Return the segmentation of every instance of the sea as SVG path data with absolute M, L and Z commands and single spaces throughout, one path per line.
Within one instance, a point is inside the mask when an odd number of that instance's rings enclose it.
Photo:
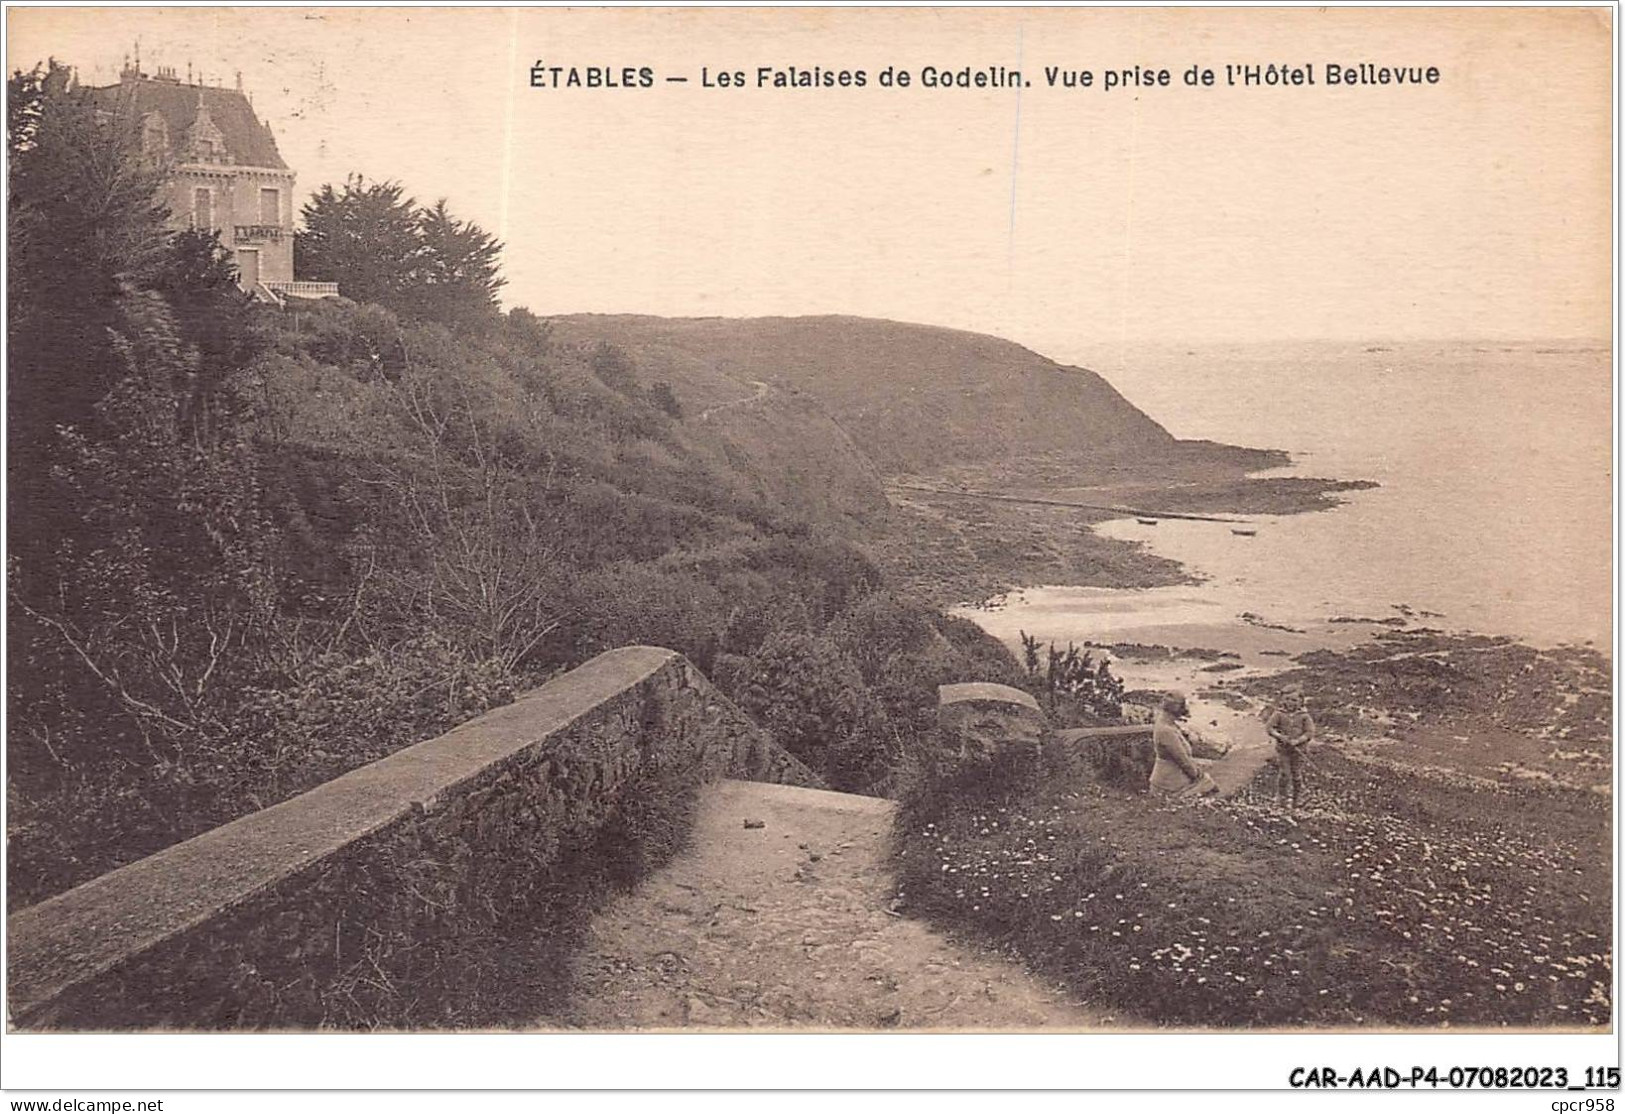
M 1150 526 L 1126 517 L 1094 527 L 1107 536 L 1135 541 L 1182 563 L 1201 583 L 1142 591 L 1031 585 L 993 606 L 963 612 L 1012 644 L 1024 630 L 1047 640 L 1149 643 L 1239 650 L 1249 666 L 1262 667 L 1308 648 L 1352 644 L 1380 628 L 1335 620 L 1385 620 L 1454 631 L 1507 635 L 1543 648 L 1578 643 L 1612 656 L 1613 381 L 1607 344 L 1532 342 L 1371 342 L 1087 348 L 1055 352 L 1056 359 L 1092 368 L 1176 436 L 1287 450 L 1293 462 L 1279 474 L 1374 480 L 1378 488 L 1348 492 L 1335 510 L 1293 515 L 1245 515 L 1245 525 L 1163 519 Z

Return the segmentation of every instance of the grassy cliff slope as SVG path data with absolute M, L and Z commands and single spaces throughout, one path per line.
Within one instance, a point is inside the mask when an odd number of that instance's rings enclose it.
M 650 317 L 584 315 L 552 319 L 557 339 L 587 343 L 608 341 L 627 351 L 647 377 L 670 379 L 681 394 L 704 407 L 725 405 L 759 390 L 770 396 L 801 393 L 817 401 L 883 473 L 918 472 L 946 465 L 1064 450 L 1105 457 L 1130 453 L 1153 458 L 1177 454 L 1181 443 L 1092 371 L 1061 365 L 1005 339 L 943 328 L 839 316 L 742 319 L 666 319 Z

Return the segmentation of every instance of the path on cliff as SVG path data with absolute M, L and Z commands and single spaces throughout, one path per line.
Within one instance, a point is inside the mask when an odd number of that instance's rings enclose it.
M 1267 742 L 1261 743 L 1251 741 L 1235 746 L 1225 755 L 1208 766 L 1207 771 L 1219 788 L 1221 796 L 1233 796 L 1251 783 L 1257 773 L 1270 759 L 1273 753 L 1273 743 Z
M 598 916 L 575 963 L 573 1005 L 557 1022 L 593 1029 L 838 1029 L 1073 1030 L 1108 1028 L 1114 1018 L 1079 1007 L 1011 960 L 962 947 L 921 922 L 889 910 L 895 892 L 885 860 L 894 804 L 873 797 L 727 780 L 704 790 L 689 850 Z
M 703 422 L 709 420 L 715 413 L 745 405 L 762 401 L 767 395 L 771 388 L 767 382 L 751 380 L 754 390 L 752 394 L 746 397 L 718 404 L 707 408 L 699 414 L 699 420 Z

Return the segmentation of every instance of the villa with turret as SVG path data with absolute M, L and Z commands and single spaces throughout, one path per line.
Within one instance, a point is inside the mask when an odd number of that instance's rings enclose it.
M 238 75 L 236 89 L 182 81 L 172 68 L 160 67 L 150 77 L 137 66 L 124 66 L 119 84 L 89 90 L 105 108 L 133 121 L 143 158 L 167 169 L 161 199 L 169 210 L 171 228 L 215 230 L 238 270 L 241 288 L 263 299 L 280 303 L 287 297 L 336 297 L 337 284 L 296 281 L 293 260 L 295 174 L 281 156 L 270 128 L 258 119 Z

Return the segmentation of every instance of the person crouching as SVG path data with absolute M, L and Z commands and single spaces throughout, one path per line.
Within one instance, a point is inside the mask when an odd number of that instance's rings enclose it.
M 1173 692 L 1165 696 L 1158 707 L 1153 726 L 1153 740 L 1155 760 L 1150 779 L 1150 788 L 1155 792 L 1171 796 L 1199 796 L 1218 791 L 1215 783 L 1197 764 L 1193 758 L 1189 742 L 1178 724 L 1189 716 L 1189 708 L 1182 693 Z

